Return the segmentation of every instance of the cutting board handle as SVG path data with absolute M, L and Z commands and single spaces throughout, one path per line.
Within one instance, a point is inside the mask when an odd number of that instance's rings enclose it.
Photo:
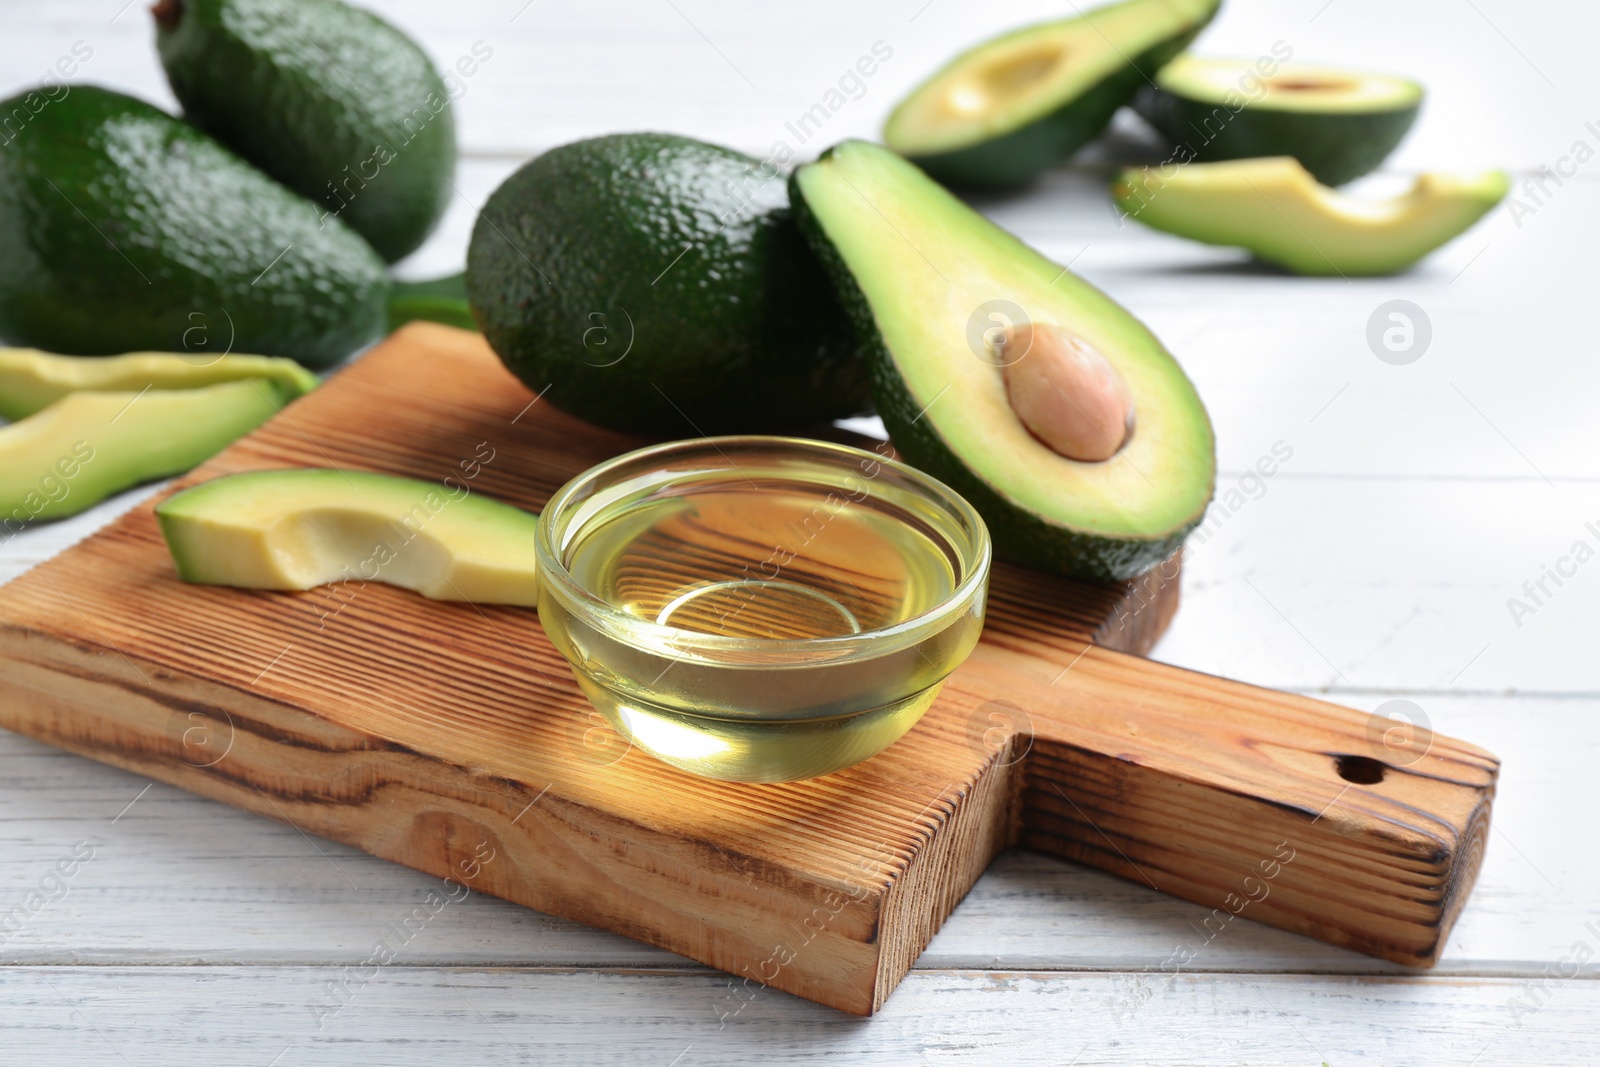
M 1094 867 L 1213 908 L 1194 944 L 1177 946 L 1166 965 L 1178 970 L 1223 926 L 1242 916 L 1408 965 L 1431 966 L 1481 864 L 1499 761 L 1472 745 L 1352 709 L 1191 672 L 1089 644 L 1052 678 L 1035 656 L 985 643 L 962 670 L 962 690 L 979 697 L 971 722 L 1009 740 L 995 758 L 1016 763 L 1012 842 Z

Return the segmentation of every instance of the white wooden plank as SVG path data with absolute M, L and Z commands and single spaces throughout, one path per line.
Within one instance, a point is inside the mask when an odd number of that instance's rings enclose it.
M 906 90 L 962 48 L 1001 29 L 1064 12 L 1049 0 L 995 0 L 980 7 L 943 0 L 867 5 L 841 0 L 755 5 L 733 0 L 595 0 L 583 4 L 530 0 L 469 0 L 443 5 L 420 0 L 391 0 L 374 6 L 417 37 L 443 68 L 483 40 L 494 57 L 468 80 L 459 107 L 463 141 L 470 150 L 521 153 L 595 133 L 626 129 L 673 129 L 764 151 L 779 137 L 810 154 L 823 142 L 876 133 L 884 116 Z M 1255 57 L 1281 39 L 1301 58 L 1385 69 L 1417 77 L 1431 92 L 1422 120 L 1395 159 L 1396 167 L 1536 165 L 1564 154 L 1594 116 L 1583 109 L 1600 95 L 1600 77 L 1582 44 L 1600 32 L 1600 15 L 1587 6 L 1569 5 L 1553 20 L 1511 0 L 1397 7 L 1379 0 L 1295 0 L 1291 3 L 1229 3 L 1200 42 L 1205 52 Z M 152 32 L 145 3 L 120 0 L 52 0 L 45 11 L 13 3 L 0 10 L 0 93 L 33 85 L 75 40 L 85 40 L 96 53 L 77 76 L 171 103 L 150 43 Z M 894 55 L 810 142 L 802 144 L 784 127 L 836 86 L 840 76 L 880 39 Z
M 1600 982 L 1552 980 L 1541 1007 L 1515 1016 L 1508 1003 L 1533 1002 L 1520 984 L 1498 979 L 1419 979 L 1184 975 L 927 972 L 910 975 L 870 1024 L 781 994 L 745 989 L 724 975 L 438 969 L 407 967 L 403 961 L 368 971 L 291 968 L 21 968 L 0 972 L 0 1041 L 19 1062 L 45 1063 L 66 1054 L 80 1064 L 179 1063 L 278 1065 L 423 1062 L 700 1065 L 765 1063 L 888 1064 L 965 1062 L 1027 1065 L 1364 1063 L 1561 1064 L 1592 1062 L 1594 1020 L 1600 1009 Z
M 1593 619 L 1600 613 L 1600 563 L 1576 564 L 1576 542 L 1600 550 L 1600 516 L 1593 487 L 1582 483 L 1470 483 L 1446 481 L 1274 477 L 1257 500 L 1249 497 L 1236 476 L 1229 476 L 1207 527 L 1189 543 L 1183 607 L 1155 654 L 1163 660 L 1264 685 L 1354 693 L 1386 691 L 1600 693 L 1600 664 L 1592 654 Z M 1546 564 L 1572 572 L 1560 587 L 1543 575 Z M 1534 609 L 1532 615 L 1507 607 L 1512 598 Z M 1527 593 L 1523 585 L 1544 579 L 1544 592 Z
M 0 963 L 348 964 L 362 960 L 376 938 L 439 888 L 439 881 L 208 800 L 116 770 L 10 735 L 0 738 Z M 1563 804 L 1570 769 L 1600 762 L 1600 704 L 1591 700 L 1421 699 L 1421 714 L 1439 730 L 1474 739 L 1502 756 L 1505 766 L 1486 865 L 1436 974 L 1522 974 L 1562 957 L 1590 919 L 1600 860 L 1590 849 L 1573 848 L 1569 826 L 1548 814 Z M 1195 968 L 1210 971 L 1404 973 L 1388 964 L 1243 921 L 1208 941 L 1200 924 L 1209 910 L 1160 895 L 1145 887 L 1037 855 L 1014 853 L 1003 857 L 977 885 L 918 963 L 919 968 L 1159 970 L 1180 943 L 1198 951 Z M 440 912 L 406 953 L 411 964 L 683 966 L 686 961 L 664 952 L 499 901 L 473 896 Z M 50 878 L 59 860 L 92 848 L 93 856 L 64 879 Z M 43 885 L 49 900 L 30 907 L 28 895 Z

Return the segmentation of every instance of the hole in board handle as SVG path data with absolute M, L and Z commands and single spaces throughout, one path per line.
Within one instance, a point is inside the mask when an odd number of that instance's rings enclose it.
M 1334 757 L 1337 772 L 1342 779 L 1353 784 L 1372 785 L 1383 781 L 1388 769 L 1386 764 L 1370 757 L 1354 755 L 1342 755 Z

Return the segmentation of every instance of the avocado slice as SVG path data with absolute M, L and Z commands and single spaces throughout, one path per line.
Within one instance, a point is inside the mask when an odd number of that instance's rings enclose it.
M 1027 26 L 988 40 L 959 55 L 916 88 L 893 110 L 884 129 L 884 142 L 944 183 L 974 189 L 1018 187 L 1065 159 L 1103 130 L 1114 114 L 1166 62 L 1185 48 L 1218 11 L 1221 0 L 1125 0 L 1069 18 Z
M 290 357 L 311 368 L 330 365 L 376 337 L 383 325 L 387 283 L 383 262 L 361 237 L 190 126 L 142 101 L 95 86 L 78 86 L 34 114 L 18 96 L 0 103 L 0 114 L 32 116 L 0 153 L 0 338 L 17 345 L 76 355 L 105 355 L 147 350 L 203 354 L 229 350 Z
M 150 390 L 139 392 L 73 392 L 25 419 L 0 428 L 0 527 L 10 534 L 32 520 L 70 517 L 130 487 L 187 471 L 263 423 L 298 394 L 295 389 L 270 380 L 245 380 L 180 391 Z
M 174 494 L 155 509 L 180 579 L 188 582 L 270 590 L 304 590 L 331 583 L 380 581 L 440 600 L 536 607 L 534 536 L 538 516 L 470 491 L 464 481 L 428 482 L 371 473 L 318 468 L 240 473 L 220 477 Z
M 396 261 L 419 247 L 448 207 L 457 151 L 450 90 L 417 43 L 383 18 L 337 0 L 160 0 L 153 8 L 158 52 L 173 91 L 189 120 L 291 189 L 316 202 L 366 238 L 387 261 Z M 478 60 L 462 57 L 475 71 Z
M 953 486 L 984 515 L 1001 558 L 1042 569 L 1098 579 L 1127 579 L 1165 558 L 1200 521 L 1212 493 L 1215 463 L 1211 424 L 1193 386 L 1161 344 L 1141 323 L 1105 295 L 967 207 L 908 162 L 873 144 L 850 140 L 794 173 L 791 189 L 802 226 L 828 264 L 869 348 L 878 409 L 902 457 Z M 1003 315 L 1070 336 L 1094 350 L 1126 386 L 1133 412 L 1132 427 L 1108 460 L 1071 460 L 1030 431 L 1011 399 L 1017 383 L 1001 364 L 1027 368 L 1038 353 L 995 353 L 981 339 L 985 328 Z
M 32 349 L 0 349 L 0 418 L 16 420 L 36 413 L 70 393 L 82 391 L 119 392 L 197 389 L 221 383 L 246 379 L 267 379 L 280 385 L 290 399 L 305 394 L 319 386 L 319 378 L 289 359 L 245 355 L 200 358 L 167 353 L 131 353 L 119 356 L 91 358 L 63 356 Z
M 1153 228 L 1206 243 L 1242 247 L 1264 260 L 1303 275 L 1381 275 L 1403 270 L 1468 229 L 1507 195 L 1510 177 L 1501 170 L 1468 175 L 1426 173 L 1417 177 L 1408 192 L 1383 200 L 1358 199 L 1318 184 L 1300 163 L 1290 156 L 1171 167 L 1170 176 L 1150 168 L 1124 170 L 1111 185 L 1112 198 L 1126 214 Z
M 1397 146 L 1414 123 L 1424 98 L 1424 88 L 1415 81 L 1386 74 L 1307 63 L 1281 62 L 1271 55 L 1254 60 L 1181 56 L 1160 70 L 1152 82 L 1141 87 L 1134 100 L 1136 110 L 1171 142 L 1178 161 L 1213 161 L 1286 155 L 1296 157 L 1319 182 L 1340 186 L 1375 169 Z
M 552 150 L 523 166 L 491 195 L 474 228 L 468 255 L 467 292 L 473 313 L 487 340 L 514 375 L 559 408 L 610 429 L 664 436 L 748 432 L 782 432 L 861 413 L 869 406 L 867 378 L 851 326 L 825 274 L 794 223 L 783 170 L 729 149 L 670 134 L 629 133 L 576 142 Z

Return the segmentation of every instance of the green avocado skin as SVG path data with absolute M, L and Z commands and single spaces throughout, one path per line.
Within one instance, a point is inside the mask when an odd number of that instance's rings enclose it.
M 826 277 L 793 221 L 785 178 L 776 168 L 731 150 L 670 134 L 637 133 L 606 136 L 562 146 L 524 165 L 491 196 L 475 227 L 468 254 L 467 289 L 470 307 L 487 340 L 513 373 L 556 406 L 604 427 L 661 436 L 793 430 L 868 410 L 870 389 L 853 330 Z
M 1101 133 L 1119 108 L 1131 102 L 1137 90 L 1161 67 L 1183 51 L 1204 28 L 1205 23 L 1146 50 L 1107 78 L 1051 113 L 1008 134 L 963 149 L 939 154 L 907 156 L 931 177 L 951 188 L 975 191 L 1002 191 L 1020 188 L 1034 181 L 1041 173 L 1056 166 Z
M 101 87 L 78 85 L 34 114 L 21 95 L 0 103 L 0 115 L 30 115 L 0 152 L 0 335 L 12 344 L 74 355 L 103 355 L 145 350 L 219 354 L 230 351 L 290 357 L 310 367 L 328 366 L 374 338 L 382 330 L 387 283 L 382 261 L 365 242 L 336 219 L 319 220 L 318 208 L 265 176 L 202 133 L 148 104 Z
M 1392 153 L 1413 125 L 1421 105 L 1362 113 L 1312 113 L 1244 107 L 1235 113 L 1223 105 L 1187 98 L 1148 84 L 1141 87 L 1133 100 L 1136 111 L 1166 138 L 1180 162 L 1202 162 L 1293 155 L 1322 185 L 1342 185 L 1373 171 Z
M 993 541 L 996 558 L 1025 567 L 1090 580 L 1122 581 L 1135 577 L 1174 553 L 1204 516 L 1158 540 L 1135 540 L 1103 537 L 1051 523 L 1000 494 L 966 465 L 923 416 L 922 406 L 909 393 L 880 332 L 867 297 L 808 206 L 797 180 L 791 177 L 791 197 L 799 226 L 832 279 L 865 350 L 877 409 L 899 457 L 955 489 L 985 518 Z
M 454 120 L 447 87 L 417 43 L 381 18 L 336 0 L 166 0 L 157 6 L 157 46 L 168 80 L 188 119 L 283 184 L 319 203 L 362 235 L 391 263 L 418 248 L 448 206 L 457 153 Z

